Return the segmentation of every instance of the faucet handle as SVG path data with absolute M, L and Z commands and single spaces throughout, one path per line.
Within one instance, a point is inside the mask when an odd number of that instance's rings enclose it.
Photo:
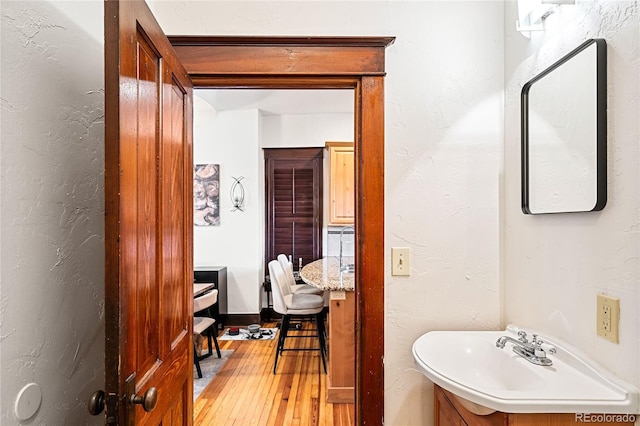
M 545 344 L 545 341 L 544 341 L 537 336 L 539 335 L 533 334 L 533 338 L 532 343 L 536 346 L 541 347 L 542 344 Z M 554 352 L 549 352 L 551 353 L 555 353 L 555 349 L 554 347 L 547 344 L 545 345 L 549 347 L 546 349 L 551 350 L 552 348 Z
M 533 338 L 532 342 L 534 350 L 535 355 L 539 357 L 545 357 L 547 353 L 552 354 L 556 354 L 557 351 L 555 347 L 547 344 L 535 334 L 533 334 Z M 541 345 L 545 344 L 544 349 Z
M 542 348 L 543 340 L 539 339 L 537 334 L 532 334 L 532 341 L 533 349 L 535 356 L 542 358 L 546 357 L 546 353 L 544 349 Z
M 521 330 L 518 332 L 519 339 L 517 339 L 523 343 L 528 343 L 527 334 L 525 331 Z

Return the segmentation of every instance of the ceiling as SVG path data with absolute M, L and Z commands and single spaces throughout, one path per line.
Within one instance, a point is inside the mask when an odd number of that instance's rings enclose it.
M 328 89 L 304 90 L 282 89 L 278 90 L 256 89 L 212 89 L 196 88 L 193 93 L 204 99 L 218 111 L 257 109 L 268 115 L 309 114 L 344 113 L 354 113 L 354 91 L 349 89 L 338 90 Z

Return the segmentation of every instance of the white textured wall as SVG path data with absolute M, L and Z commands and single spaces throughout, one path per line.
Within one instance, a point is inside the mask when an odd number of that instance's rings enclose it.
M 428 2 L 406 5 L 409 16 L 392 15 L 399 25 L 391 32 L 399 38 L 387 56 L 386 103 L 386 245 L 388 255 L 392 246 L 405 246 L 411 249 L 411 277 L 390 277 L 390 264 L 386 266 L 385 420 L 394 425 L 432 424 L 432 384 L 413 369 L 411 346 L 416 338 L 429 330 L 458 329 L 493 329 L 499 325 L 499 173 L 502 159 L 503 41 L 502 2 Z
M 1 155 L 0 159 L 1 235 L 0 340 L 0 425 L 18 424 L 13 414 L 13 405 L 19 390 L 30 381 L 39 384 L 43 394 L 41 407 L 29 424 L 71 425 L 103 423 L 103 418 L 89 416 L 86 405 L 90 393 L 103 387 L 104 317 L 104 271 L 103 108 L 103 48 L 101 40 L 103 14 L 101 2 L 81 3 L 71 8 L 69 3 L 2 1 L 1 6 Z M 88 33 L 80 24 L 92 28 Z
M 552 334 L 566 341 L 589 355 L 606 368 L 636 386 L 640 386 L 640 138 L 639 128 L 640 106 L 640 4 L 636 1 L 579 1 L 575 6 L 564 6 L 547 20 L 545 33 L 534 33 L 530 40 L 515 32 L 516 9 L 514 3 L 507 2 L 505 12 L 505 72 L 506 88 L 505 111 L 505 147 L 504 250 L 505 316 L 506 321 Z M 520 210 L 520 91 L 523 84 L 589 38 L 603 38 L 607 41 L 608 104 L 608 203 L 602 212 L 532 216 L 523 215 Z M 614 344 L 596 335 L 596 296 L 599 292 L 619 297 L 621 301 L 620 344 Z
M 431 384 L 413 368 L 411 346 L 416 337 L 429 330 L 463 328 L 496 328 L 499 324 L 499 173 L 502 162 L 503 102 L 503 5 L 501 1 L 437 2 L 369 2 L 365 1 L 323 2 L 223 2 L 153 1 L 152 7 L 163 29 L 172 34 L 351 35 L 397 35 L 397 42 L 387 49 L 386 71 L 386 224 L 386 253 L 393 246 L 409 246 L 412 250 L 412 277 L 390 277 L 390 265 L 387 259 L 384 287 L 386 297 L 385 396 L 385 423 L 392 425 L 430 424 L 432 416 Z
M 198 114 L 194 114 L 194 163 L 199 164 L 220 164 L 220 226 L 194 227 L 194 266 L 227 266 L 227 293 L 228 313 L 259 313 L 262 277 L 264 244 L 263 211 L 263 167 L 260 163 L 262 157 L 259 148 L 259 113 L 256 109 L 247 111 L 219 112 L 217 118 L 212 121 L 199 120 Z M 233 211 L 230 195 L 230 188 L 234 181 L 232 177 L 245 176 L 241 182 L 245 190 L 245 211 Z
M 354 117 L 352 113 L 334 113 L 330 114 L 303 114 L 263 115 L 263 136 L 262 147 L 267 148 L 290 147 L 323 147 L 327 141 L 353 141 L 354 125 Z

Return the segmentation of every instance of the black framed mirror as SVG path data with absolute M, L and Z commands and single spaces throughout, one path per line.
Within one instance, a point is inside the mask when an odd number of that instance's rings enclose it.
M 602 210 L 606 204 L 607 194 L 606 174 L 607 170 L 606 63 L 606 42 L 602 39 L 590 39 L 585 42 L 529 81 L 523 87 L 521 95 L 521 147 L 522 211 L 526 214 L 539 214 L 595 211 Z

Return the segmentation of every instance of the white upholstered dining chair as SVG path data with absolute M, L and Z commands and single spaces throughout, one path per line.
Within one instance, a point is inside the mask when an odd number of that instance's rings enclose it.
M 218 359 L 222 357 L 216 335 L 217 331 L 215 324 L 215 320 L 211 315 L 209 308 L 217 303 L 218 289 L 214 290 L 194 298 L 194 315 L 193 331 L 194 335 L 200 335 L 206 331 L 208 346 L 208 352 L 200 356 L 196 349 L 195 338 L 194 341 L 194 361 L 199 379 L 203 377 L 200 365 L 200 361 L 212 355 L 212 340 L 215 345 Z

